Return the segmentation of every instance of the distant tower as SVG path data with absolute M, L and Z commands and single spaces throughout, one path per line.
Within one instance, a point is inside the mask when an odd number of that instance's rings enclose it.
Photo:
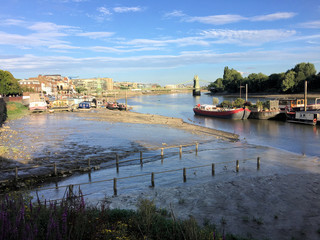
M 200 96 L 201 94 L 199 80 L 199 78 L 196 74 L 193 80 L 194 81 L 193 90 L 193 96 Z

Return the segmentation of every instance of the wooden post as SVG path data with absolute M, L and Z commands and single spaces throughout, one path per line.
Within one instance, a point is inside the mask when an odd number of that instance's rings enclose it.
M 117 153 L 116 155 L 116 165 L 117 173 L 119 173 L 119 157 Z
M 18 167 L 15 167 L 15 180 L 18 180 Z
M 236 160 L 236 172 L 239 172 L 239 160 Z
M 53 164 L 54 172 L 54 176 L 57 176 L 57 170 L 56 163 Z
M 183 168 L 183 181 L 186 182 L 186 168 Z
M 260 157 L 257 157 L 257 170 L 261 169 L 260 168 Z
M 180 147 L 179 151 L 180 159 L 182 156 L 182 145 L 180 145 L 179 149 Z
M 143 154 L 141 150 L 140 152 L 140 164 L 142 168 L 143 166 Z
M 69 191 L 68 194 L 68 198 L 74 197 L 73 196 L 73 185 L 72 184 L 68 186 Z
M 151 175 L 151 186 L 154 187 L 155 186 L 154 181 L 154 172 L 152 172 Z
M 114 178 L 113 185 L 114 195 L 117 196 L 117 178 Z
M 127 89 L 125 92 L 125 100 L 126 112 L 128 110 L 127 107 L 128 109 L 127 104 Z
M 161 156 L 165 155 L 164 154 L 164 148 L 161 148 Z
M 215 165 L 216 164 L 212 163 L 212 176 L 216 175 L 215 174 Z
M 198 142 L 196 142 L 196 155 L 198 152 Z

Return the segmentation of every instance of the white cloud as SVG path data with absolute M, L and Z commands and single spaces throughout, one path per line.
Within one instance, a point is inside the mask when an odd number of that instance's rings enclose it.
M 56 32 L 63 29 L 67 29 L 74 28 L 69 26 L 63 25 L 58 25 L 54 23 L 48 22 L 37 22 L 28 27 L 28 29 L 39 32 Z
M 175 10 L 175 11 L 168 13 L 164 15 L 165 18 L 176 17 L 180 17 L 182 21 L 187 22 L 197 22 L 206 24 L 217 25 L 222 25 L 231 23 L 235 23 L 241 21 L 272 21 L 291 18 L 297 15 L 296 13 L 290 12 L 280 12 L 266 15 L 262 15 L 253 17 L 247 17 L 235 14 L 216 15 L 206 16 L 188 16 L 181 11 L 179 11 Z
M 177 17 L 183 17 L 187 15 L 182 12 L 183 11 L 178 10 L 174 10 L 174 11 L 167 13 L 163 16 L 166 18 Z
M 279 12 L 277 13 L 276 13 L 265 15 L 256 16 L 251 18 L 252 21 L 273 21 L 283 19 L 288 19 L 293 17 L 297 15 L 296 13 L 290 12 Z
M 234 30 L 216 29 L 210 30 L 204 31 L 200 34 L 204 37 L 202 38 L 216 39 L 215 43 L 233 44 L 244 45 L 252 45 L 256 46 L 268 42 L 276 41 L 278 40 L 283 41 L 291 37 L 296 35 L 296 31 L 292 30 L 276 30 L 272 29 L 268 30 Z
M 198 22 L 207 24 L 220 25 L 231 23 L 239 22 L 240 21 L 248 19 L 239 15 L 232 15 L 228 14 L 230 15 L 217 15 L 201 17 L 189 17 L 184 20 L 187 22 Z
M 108 9 L 104 7 L 99 7 L 97 10 L 104 15 L 112 15 L 112 14 L 109 9 Z
M 0 25 L 9 26 L 22 26 L 22 27 L 26 26 L 27 23 L 25 21 L 18 19 L 5 19 L 0 21 Z
M 114 10 L 113 11 L 117 13 L 121 13 L 132 12 L 139 12 L 143 10 L 141 7 L 116 7 L 112 9 Z
M 209 43 L 201 38 L 202 37 L 184 37 L 186 38 L 168 39 L 160 39 L 156 40 L 152 39 L 134 39 L 129 41 L 123 42 L 122 43 L 122 44 L 127 45 L 132 45 L 138 47 L 146 46 L 161 47 L 167 46 L 171 44 L 175 44 L 179 46 L 191 46 L 189 45 L 198 46 L 209 46 Z
M 115 34 L 112 32 L 84 32 L 82 33 L 78 33 L 75 35 L 79 36 L 88 37 L 94 39 L 102 38 L 106 38 L 111 36 Z
M 62 49 L 67 50 L 76 49 L 80 49 L 80 47 L 72 46 L 70 45 L 60 44 L 58 45 L 51 45 L 50 44 L 49 49 Z
M 319 29 L 320 29 L 320 20 L 318 21 L 314 21 L 306 22 L 299 24 L 298 23 L 298 27 L 306 28 Z

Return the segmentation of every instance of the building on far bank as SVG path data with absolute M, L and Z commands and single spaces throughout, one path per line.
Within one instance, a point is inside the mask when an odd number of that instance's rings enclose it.
M 111 78 L 90 78 L 86 79 L 73 79 L 72 81 L 76 88 L 82 88 L 87 90 L 85 92 L 90 95 L 92 94 L 96 94 L 100 92 L 102 93 L 108 91 L 113 90 L 113 79 Z

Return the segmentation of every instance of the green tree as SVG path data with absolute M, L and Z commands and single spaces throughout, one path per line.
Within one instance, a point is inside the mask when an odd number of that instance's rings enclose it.
M 311 81 L 314 77 L 316 73 L 316 71 L 314 65 L 310 63 L 298 63 L 292 70 L 296 73 L 295 78 L 295 85 L 293 91 L 296 92 L 300 92 L 304 90 L 304 81 Z
M 295 85 L 295 80 L 294 82 L 295 76 L 295 72 L 291 70 L 292 71 L 288 71 L 285 75 L 283 80 L 282 81 L 281 88 L 283 92 L 292 92 L 293 88 Z
M 79 93 L 86 92 L 87 90 L 85 87 L 81 86 L 77 87 L 76 86 L 76 91 Z
M 0 94 L 5 95 L 15 95 L 23 93 L 19 83 L 18 82 L 9 71 L 0 70 Z
M 239 90 L 240 84 L 243 79 L 243 78 L 240 73 L 236 70 L 234 69 L 230 69 L 227 67 L 224 68 L 223 83 L 224 87 L 225 85 L 225 90 L 229 92 L 236 92 Z
M 262 73 L 257 73 L 259 74 L 253 73 L 251 75 L 250 73 L 246 79 L 247 79 L 248 86 L 251 92 L 258 92 L 265 91 L 268 84 L 268 76 Z
M 297 77 L 298 76 L 300 72 L 302 74 L 306 77 L 304 78 L 308 78 L 315 75 L 316 73 L 315 67 L 314 64 L 310 63 L 300 63 L 296 65 L 292 70 L 297 73 Z
M 208 90 L 213 91 L 219 92 L 223 92 L 224 90 L 223 79 L 221 78 L 217 78 L 215 82 L 209 84 L 208 86 Z

